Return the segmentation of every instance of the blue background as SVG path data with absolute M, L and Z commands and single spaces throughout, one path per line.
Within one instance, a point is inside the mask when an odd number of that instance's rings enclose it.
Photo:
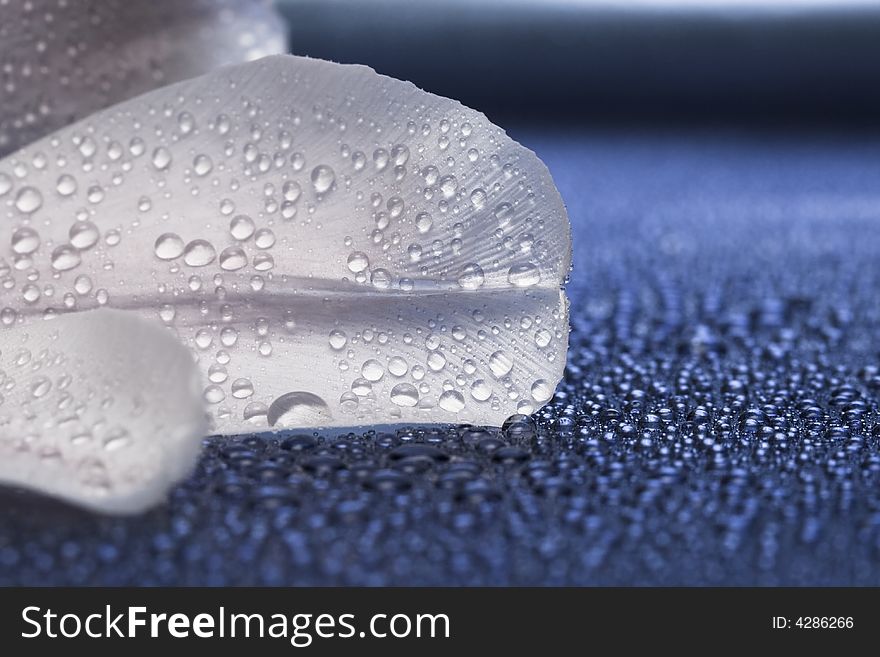
M 208 441 L 194 476 L 173 490 L 168 504 L 135 518 L 105 518 L 11 489 L 0 492 L 0 584 L 354 584 L 379 585 L 589 584 L 880 584 L 880 230 L 880 10 L 831 4 L 815 11 L 750 10 L 596 11 L 586 4 L 520 3 L 499 11 L 505 0 L 482 3 L 425 3 L 286 0 L 294 52 L 366 63 L 482 109 L 546 161 L 568 206 L 575 245 L 571 281 L 571 345 L 565 378 L 552 402 L 532 418 L 497 429 L 437 427 L 329 438 L 287 433 Z

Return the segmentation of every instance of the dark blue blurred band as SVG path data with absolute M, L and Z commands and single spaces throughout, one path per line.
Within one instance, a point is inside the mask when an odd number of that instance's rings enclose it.
M 514 0 L 417 2 L 404 0 L 280 0 L 283 13 L 289 19 L 292 52 L 339 61 L 365 63 L 388 75 L 411 80 L 430 91 L 457 98 L 495 117 L 549 115 L 578 118 L 603 116 L 637 118 L 669 116 L 805 120 L 871 119 L 880 113 L 880 4 L 838 2 L 801 4 L 799 8 L 770 0 L 764 5 L 720 9 L 686 3 L 679 9 L 655 6 L 575 1 L 527 2 Z

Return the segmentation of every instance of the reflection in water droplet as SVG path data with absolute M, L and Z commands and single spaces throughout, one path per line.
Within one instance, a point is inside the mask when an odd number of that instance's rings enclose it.
M 552 335 L 549 330 L 544 329 L 539 329 L 535 334 L 535 341 L 536 345 L 542 348 L 548 346 L 552 339 Z
M 490 355 L 489 362 L 489 366 L 492 372 L 496 377 L 500 378 L 508 374 L 511 370 L 513 366 L 513 361 L 504 351 L 499 350 Z
M 554 390 L 546 380 L 542 379 L 538 379 L 531 385 L 531 395 L 535 401 L 542 403 L 550 400 L 553 394 Z
M 267 417 L 268 425 L 273 426 L 293 427 L 302 426 L 319 426 L 328 423 L 332 420 L 332 416 L 327 405 L 323 399 L 311 393 L 302 391 L 293 391 L 285 394 L 274 400 L 268 408 Z
M 485 401 L 489 399 L 491 395 L 491 388 L 484 379 L 476 379 L 471 385 L 471 396 L 478 401 Z

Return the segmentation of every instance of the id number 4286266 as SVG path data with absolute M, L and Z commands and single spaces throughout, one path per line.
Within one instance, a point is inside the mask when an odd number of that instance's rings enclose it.
M 795 619 L 781 616 L 775 616 L 772 620 L 772 625 L 773 629 L 850 629 L 854 628 L 854 620 L 852 616 L 826 617 L 828 616 L 800 616 Z

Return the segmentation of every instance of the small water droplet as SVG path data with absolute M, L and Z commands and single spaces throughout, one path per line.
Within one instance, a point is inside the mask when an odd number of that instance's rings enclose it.
M 153 166 L 158 170 L 165 170 L 170 166 L 172 158 L 170 152 L 165 147 L 158 147 L 153 151 L 152 160 Z

